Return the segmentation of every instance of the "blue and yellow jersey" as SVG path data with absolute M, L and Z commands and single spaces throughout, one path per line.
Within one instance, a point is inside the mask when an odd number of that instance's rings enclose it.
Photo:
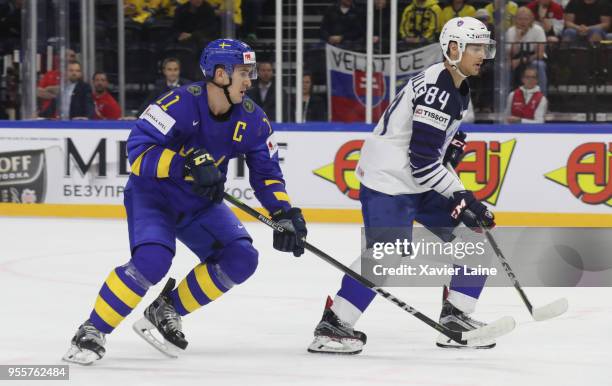
M 506 30 L 510 28 L 514 23 L 514 18 L 518 10 L 518 5 L 513 1 L 509 1 L 506 3 L 505 16 L 505 20 L 504 18 L 505 26 Z M 488 11 L 491 22 L 493 24 L 495 19 L 494 16 L 495 8 L 493 2 L 486 5 L 484 9 Z
M 422 3 L 417 5 L 416 1 L 408 5 L 403 11 L 399 27 L 400 38 L 413 37 L 417 37 L 427 41 L 434 41 L 437 33 L 441 31 L 442 26 L 441 21 L 441 10 L 437 0 L 426 0 Z
M 457 17 L 473 17 L 477 10 L 471 5 L 467 4 L 463 4 L 459 10 L 455 10 L 452 5 L 448 5 L 442 9 L 441 16 L 441 20 L 440 25 L 443 26 L 451 19 Z
M 210 204 L 209 201 L 194 194 L 191 188 L 191 177 L 184 177 L 185 157 L 197 148 L 205 148 L 213 157 L 217 166 L 222 173 L 226 175 L 229 160 L 243 154 L 249 169 L 250 182 L 257 198 L 270 213 L 290 208 L 289 198 L 285 189 L 285 184 L 279 164 L 278 149 L 270 123 L 263 110 L 246 96 L 240 105 L 234 105 L 224 118 L 220 119 L 211 114 L 208 106 L 206 85 L 203 81 L 175 89 L 161 96 L 143 112 L 130 133 L 127 144 L 128 156 L 132 171 L 131 179 L 155 179 L 160 192 L 171 198 L 175 210 L 182 212 L 194 212 Z

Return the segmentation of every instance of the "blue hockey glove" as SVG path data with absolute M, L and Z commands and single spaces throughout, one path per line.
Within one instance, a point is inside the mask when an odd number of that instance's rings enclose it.
M 447 163 L 451 164 L 453 169 L 457 167 L 463 157 L 463 155 L 466 143 L 466 134 L 460 130 L 455 134 L 447 149 L 443 160 L 443 164 L 446 165 Z
M 305 221 L 299 208 L 294 207 L 286 211 L 282 210 L 274 213 L 272 219 L 288 231 L 282 232 L 274 231 L 273 238 L 273 247 L 279 251 L 288 252 L 293 252 L 294 256 L 297 257 L 301 256 L 304 252 L 304 240 L 307 234 L 307 230 Z
M 187 156 L 185 164 L 185 174 L 192 176 L 194 180 L 193 185 L 193 192 L 202 197 L 207 198 L 216 203 L 222 203 L 224 192 L 224 185 L 226 178 L 215 165 L 213 157 L 204 149 L 198 149 Z
M 451 199 L 451 217 L 459 222 L 460 220 L 468 227 L 476 231 L 480 231 L 481 224 L 485 229 L 492 229 L 495 225 L 493 213 L 486 206 L 476 199 L 471 191 L 463 190 L 454 193 Z

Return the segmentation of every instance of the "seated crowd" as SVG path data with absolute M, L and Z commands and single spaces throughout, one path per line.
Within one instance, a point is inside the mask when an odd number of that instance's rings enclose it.
M 210 40 L 220 37 L 222 17 L 231 17 L 240 38 L 258 47 L 257 28 L 266 0 L 234 0 L 231 15 L 225 8 L 225 0 L 125 0 L 126 30 L 132 31 L 127 45 L 144 42 L 155 50 L 159 79 L 145 77 L 141 82 L 145 87 L 127 113 L 121 111 L 108 86 L 116 80 L 116 68 L 104 65 L 105 71 L 96 71 L 92 79 L 82 79 L 81 67 L 74 52 L 68 49 L 66 89 L 72 97 L 62 103 L 58 101 L 59 77 L 57 67 L 41 76 L 37 90 L 40 117 L 56 118 L 63 114 L 73 119 L 110 119 L 139 114 L 158 94 L 202 78 L 196 65 L 199 52 Z M 512 72 L 512 88 L 519 87 L 509 95 L 508 121 L 539 122 L 541 110 L 546 111 L 548 90 L 547 43 L 553 43 L 579 46 L 611 39 L 611 22 L 612 8 L 607 0 L 527 0 L 506 2 L 505 17 L 507 53 Z M 493 20 L 496 13 L 493 1 L 440 0 L 412 0 L 407 3 L 401 1 L 398 10 L 398 47 L 400 51 L 436 42 L 444 22 L 458 16 L 470 16 L 480 19 L 493 31 Z M 365 41 L 365 0 L 338 0 L 322 11 L 320 30 L 320 42 L 363 52 Z M 259 78 L 248 94 L 274 119 L 275 107 L 274 66 L 264 54 L 258 57 Z M 325 96 L 313 93 L 313 84 L 324 84 L 320 67 L 305 71 L 303 80 L 304 120 L 327 120 Z M 389 48 L 390 5 L 388 0 L 374 0 L 374 41 L 376 53 L 387 53 Z M 22 1 L 0 0 L 0 33 L 18 41 L 19 28 L 17 15 L 22 7 Z M 283 103 L 282 120 L 294 120 L 293 103 Z M 474 95 L 475 107 L 480 111 L 483 101 L 492 101 L 491 95 Z M 480 82 L 493 82 L 492 69 L 484 67 Z M 530 107 L 533 97 L 539 98 L 536 108 L 517 107 L 521 102 Z M 283 91 L 283 99 L 290 102 L 296 97 Z M 108 46 L 116 50 L 112 37 L 106 37 Z M 106 46 L 102 43 L 99 50 L 104 50 Z M 526 115 L 515 113 L 529 111 Z

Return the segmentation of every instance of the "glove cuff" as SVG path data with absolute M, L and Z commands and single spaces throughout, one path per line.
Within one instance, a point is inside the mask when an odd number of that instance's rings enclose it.
M 453 204 L 463 199 L 465 200 L 467 205 L 468 205 L 473 202 L 477 200 L 476 199 L 472 191 L 466 190 L 461 190 L 453 193 L 452 198 Z
M 189 173 L 186 167 L 186 159 L 176 153 L 171 161 L 169 172 L 169 176 L 172 178 L 181 179 L 190 174 Z
M 271 218 L 275 221 L 283 219 L 291 219 L 297 214 L 301 214 L 302 212 L 300 208 L 296 207 L 292 207 L 286 210 L 284 209 L 281 209 L 271 214 Z

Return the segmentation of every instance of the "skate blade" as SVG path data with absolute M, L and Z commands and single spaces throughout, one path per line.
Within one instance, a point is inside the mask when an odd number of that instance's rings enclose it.
M 488 345 L 498 337 L 502 336 L 510 332 L 515 328 L 516 324 L 515 320 L 508 315 L 497 320 L 482 327 L 473 330 L 462 332 L 462 339 L 466 341 L 468 346 L 475 346 Z
M 308 348 L 308 352 L 315 353 L 333 354 L 340 355 L 354 355 L 362 352 L 363 342 L 357 339 L 343 338 L 339 338 L 324 336 L 315 337 L 315 338 Z
M 86 366 L 93 364 L 97 360 L 102 359 L 95 352 L 87 349 L 79 349 L 76 345 L 72 345 L 68 352 L 61 359 L 66 362 L 73 363 L 81 365 Z
M 171 358 L 178 358 L 178 353 L 182 350 L 170 342 L 162 338 L 161 340 L 156 337 L 151 331 L 157 331 L 157 329 L 147 318 L 143 318 L 133 324 L 133 330 L 141 337 L 152 346 L 163 354 Z
M 566 298 L 561 298 L 547 305 L 534 309 L 532 313 L 533 318 L 537 321 L 541 321 L 553 318 L 560 315 L 564 313 L 568 310 L 568 302 Z
M 463 345 L 454 341 L 446 336 L 442 334 L 440 334 L 436 342 L 437 346 L 442 348 L 459 349 L 490 349 L 495 347 L 496 343 L 493 341 L 488 342 L 484 342 L 478 345 Z

